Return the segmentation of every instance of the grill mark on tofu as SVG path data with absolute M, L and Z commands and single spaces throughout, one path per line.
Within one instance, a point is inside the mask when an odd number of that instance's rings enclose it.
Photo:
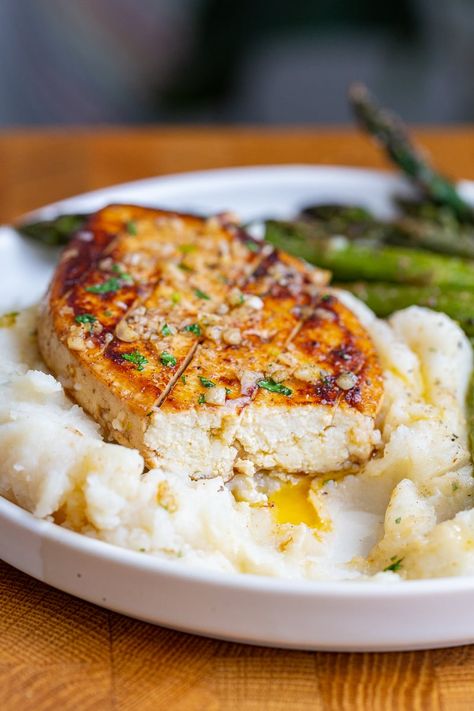
M 238 228 L 216 218 L 206 219 L 144 208 L 123 206 L 109 206 L 90 218 L 87 228 L 96 231 L 101 250 L 87 253 L 92 262 L 87 269 L 87 258 L 72 246 L 64 259 L 69 265 L 76 252 L 76 268 L 69 267 L 68 291 L 64 291 L 55 329 L 66 339 L 71 336 L 73 345 L 86 347 L 75 353 L 112 388 L 123 396 L 132 410 L 145 414 L 165 397 L 193 356 L 200 335 L 185 328 L 196 323 L 206 322 L 225 300 L 228 290 L 233 284 L 244 281 L 262 258 L 260 245 Z M 76 316 L 94 317 L 94 323 L 76 324 Z M 58 278 L 65 288 L 65 272 L 59 268 Z M 138 367 L 130 358 L 138 358 L 143 367 Z M 115 336 L 125 333 L 126 342 Z M 127 227 L 133 221 L 133 235 Z M 165 323 L 168 328 L 166 334 L 161 333 Z
M 241 282 L 259 260 L 260 247 L 256 250 L 249 250 L 240 233 L 236 236 L 230 228 L 224 233 L 219 222 L 201 220 L 191 232 L 181 230 L 181 238 L 162 266 L 160 277 L 147 296 L 136 305 L 128 315 L 127 321 L 139 334 L 142 343 L 140 352 L 147 360 L 146 367 L 141 371 L 130 373 L 138 385 L 133 407 L 150 411 L 164 400 L 193 357 L 204 330 L 226 298 L 230 286 Z M 104 358 L 119 364 L 130 349 L 125 345 L 114 339 L 104 352 Z M 171 226 L 173 231 L 177 226 L 175 217 Z M 142 317 L 134 318 L 141 308 Z M 165 325 L 170 333 L 163 335 Z M 194 326 L 197 332 L 188 329 Z
M 382 387 L 382 373 L 371 339 L 354 314 L 333 295 L 323 294 L 288 346 L 286 353 L 289 362 L 288 375 L 284 382 L 291 391 L 291 397 L 286 398 L 288 407 L 325 405 L 352 408 L 367 416 L 374 417 L 381 403 Z M 282 400 L 280 395 L 261 389 L 256 399 L 256 405 L 280 405 Z M 338 383 L 340 376 L 349 374 L 348 382 L 341 381 L 343 388 Z M 353 386 L 349 388 L 351 375 L 355 376 Z
M 231 310 L 210 326 L 211 334 L 216 330 L 215 338 L 210 336 L 199 346 L 184 373 L 184 381 L 178 381 L 160 407 L 165 411 L 180 411 L 206 405 L 205 397 L 213 387 L 227 388 L 227 405 L 240 409 L 250 402 L 258 390 L 257 381 L 262 378 L 268 366 L 285 348 L 301 325 L 303 319 L 314 300 L 317 288 L 303 264 L 287 255 L 273 251 L 261 261 L 242 287 L 240 292 L 241 300 L 229 293 Z

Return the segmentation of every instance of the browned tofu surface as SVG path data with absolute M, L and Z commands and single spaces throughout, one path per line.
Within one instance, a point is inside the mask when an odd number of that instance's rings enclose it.
M 299 436 L 288 418 L 288 437 L 280 433 L 277 438 L 282 447 L 297 447 L 299 439 L 322 435 L 318 427 L 328 428 L 328 418 L 342 409 L 368 432 L 360 436 L 352 462 L 369 456 L 373 446 L 369 436 L 382 395 L 381 371 L 373 345 L 355 316 L 326 290 L 327 274 L 253 239 L 225 217 L 203 218 L 137 206 L 111 205 L 94 214 L 66 248 L 45 299 L 39 325 L 39 344 L 46 362 L 72 395 L 102 425 L 109 438 L 140 449 L 151 467 L 169 462 L 174 430 L 182 440 L 182 465 L 194 474 L 205 470 L 207 476 L 230 471 L 236 461 L 249 459 L 258 467 L 278 467 L 279 456 L 273 455 L 272 412 L 278 420 L 273 431 L 284 432 L 286 412 L 314 408 L 307 427 Z M 303 463 L 313 473 L 318 471 L 318 451 L 305 442 L 305 456 L 295 456 L 292 471 Z M 192 432 L 199 430 L 201 445 L 193 449 Z

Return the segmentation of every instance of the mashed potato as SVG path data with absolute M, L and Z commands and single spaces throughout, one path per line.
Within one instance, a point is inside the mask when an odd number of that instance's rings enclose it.
M 376 456 L 359 473 L 318 478 L 238 475 L 226 485 L 221 478 L 193 481 L 183 471 L 144 470 L 143 460 L 136 451 L 103 441 L 95 423 L 66 396 L 61 385 L 44 368 L 35 345 L 36 309 L 27 310 L 15 318 L 0 320 L 0 494 L 38 516 L 102 541 L 179 561 L 184 565 L 292 578 L 323 579 L 365 579 L 370 577 L 391 580 L 474 574 L 474 511 L 471 502 L 474 491 L 473 471 L 468 447 L 464 400 L 472 363 L 471 347 L 458 326 L 446 316 L 416 306 L 397 313 L 387 322 L 380 321 L 362 304 L 342 291 L 340 295 L 358 315 L 376 343 L 384 370 L 385 396 L 378 423 L 381 444 Z

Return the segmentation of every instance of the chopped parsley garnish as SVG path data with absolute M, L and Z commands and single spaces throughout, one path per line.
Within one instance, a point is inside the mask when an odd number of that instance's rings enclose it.
M 210 300 L 210 296 L 199 288 L 196 288 L 194 291 L 196 297 L 205 300 Z
M 84 314 L 79 314 L 75 316 L 75 320 L 77 323 L 84 324 L 92 324 L 97 321 L 97 319 L 93 314 L 87 313 L 82 313 Z
M 128 282 L 132 281 L 132 279 L 131 275 L 125 272 L 119 264 L 114 264 L 112 267 L 112 271 L 116 273 L 123 281 Z
M 331 299 L 331 295 L 329 294 L 325 294 L 321 297 L 321 301 L 326 302 L 330 300 Z
M 280 383 L 275 382 L 272 378 L 257 381 L 257 386 L 260 388 L 265 389 L 271 392 L 281 394 L 287 396 L 292 396 L 292 390 L 286 386 Z
M 202 376 L 199 376 L 199 379 L 202 385 L 206 388 L 210 388 L 215 387 L 216 384 L 212 381 Z
M 181 294 L 178 292 L 174 292 L 171 296 L 171 300 L 173 304 L 177 304 L 180 303 L 181 299 Z
M 14 326 L 16 322 L 17 317 L 19 314 L 19 312 L 13 311 L 0 316 L 0 328 L 8 328 Z
M 172 367 L 176 366 L 177 362 L 176 358 L 170 353 L 166 351 L 163 351 L 160 356 L 160 360 L 163 365 L 168 367 Z
M 167 336 L 172 335 L 172 332 L 169 326 L 165 323 L 162 328 L 161 331 L 162 335 Z
M 247 241 L 246 244 L 247 248 L 251 251 L 255 253 L 259 252 L 260 250 L 260 246 L 258 243 L 251 241 Z
M 136 366 L 136 371 L 143 371 L 145 366 L 149 362 L 142 354 L 137 351 L 134 351 L 130 353 L 125 353 L 121 355 L 123 359 L 132 363 Z
M 122 287 L 123 283 L 122 279 L 115 277 L 111 277 L 104 282 L 86 287 L 85 290 L 91 293 L 100 294 L 111 293 L 117 291 Z
M 404 559 L 403 558 L 399 558 L 397 559 L 395 555 L 391 560 L 393 560 L 393 562 L 385 568 L 384 567 L 384 572 L 388 571 L 397 572 L 401 567 L 401 563 L 402 563 Z
M 128 234 L 132 236 L 136 236 L 137 234 L 137 223 L 133 220 L 131 220 L 126 223 L 126 230 Z
M 104 316 L 109 318 L 110 317 L 114 316 L 113 315 L 112 311 L 108 310 L 107 310 L 105 311 L 104 312 Z
M 227 396 L 231 395 L 232 393 L 231 389 L 230 389 L 226 387 L 225 390 Z
M 198 397 L 198 404 L 202 405 L 203 404 L 206 402 L 205 397 L 205 396 L 202 392 Z
M 82 313 L 84 314 L 79 314 L 75 316 L 75 321 L 80 324 L 86 325 L 87 323 L 89 326 L 89 332 L 92 333 L 93 325 L 98 319 L 92 314 L 88 313 Z
M 184 244 L 179 247 L 179 250 L 184 254 L 188 254 L 196 250 L 197 249 L 196 245 L 192 244 Z
M 397 517 L 395 520 L 395 524 L 400 524 L 401 520 L 401 517 Z
M 180 262 L 178 265 L 178 266 L 182 271 L 191 272 L 194 270 L 188 265 L 184 262 Z
M 199 325 L 200 324 L 194 323 L 192 324 L 186 325 L 183 330 L 194 334 L 198 336 L 202 335 L 201 334 L 201 329 Z
M 454 492 L 458 490 L 459 489 L 459 485 L 455 482 L 453 482 L 452 485 L 452 491 Z
M 181 380 L 183 384 L 186 384 L 187 380 L 186 376 L 184 374 L 181 376 Z

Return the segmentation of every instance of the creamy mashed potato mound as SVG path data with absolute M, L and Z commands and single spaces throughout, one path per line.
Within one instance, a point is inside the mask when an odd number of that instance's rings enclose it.
M 103 441 L 98 426 L 66 396 L 60 383 L 48 373 L 36 349 L 36 308 L 0 321 L 0 494 L 34 514 L 80 533 L 134 550 L 176 560 L 183 564 L 234 572 L 307 579 L 381 579 L 392 580 L 474 574 L 474 481 L 466 427 L 465 396 L 472 365 L 472 349 L 459 327 L 446 316 L 417 306 L 399 312 L 383 322 L 351 295 L 339 291 L 340 298 L 358 315 L 375 342 L 384 371 L 385 396 L 377 424 L 380 443 L 374 457 L 359 472 L 312 477 L 242 472 L 226 483 L 220 478 L 191 480 L 185 471 L 146 470 L 138 451 Z

